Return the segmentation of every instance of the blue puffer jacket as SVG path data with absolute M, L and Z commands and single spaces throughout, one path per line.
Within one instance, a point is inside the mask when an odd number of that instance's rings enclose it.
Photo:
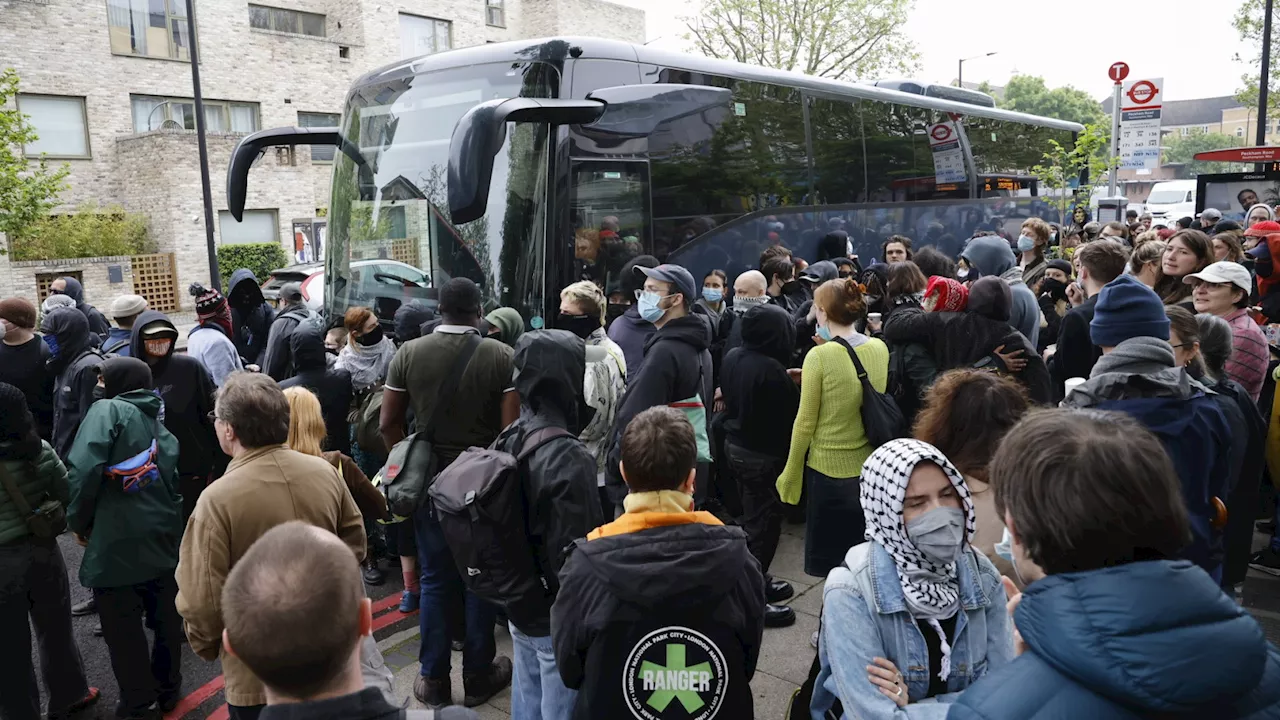
M 1029 585 L 1013 619 L 1029 649 L 1011 663 L 987 675 L 962 694 L 949 711 L 948 720 L 1128 720 L 1140 718 L 1280 718 L 1280 652 L 1269 644 L 1256 621 L 1224 594 L 1204 571 L 1187 561 L 1151 561 L 1094 571 L 1048 576 Z

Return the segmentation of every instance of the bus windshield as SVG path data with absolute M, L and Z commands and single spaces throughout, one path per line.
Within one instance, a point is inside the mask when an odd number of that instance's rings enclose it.
M 543 310 L 543 261 L 549 128 L 539 124 L 513 124 L 494 162 L 493 183 L 485 216 L 458 226 L 449 219 L 446 182 L 451 133 L 458 119 L 476 104 L 499 97 L 555 97 L 560 82 L 553 66 L 537 62 L 509 62 L 449 69 L 357 87 L 350 96 L 341 133 L 359 152 L 335 154 L 329 244 L 326 254 L 326 305 L 330 317 L 339 317 L 351 306 L 370 306 L 382 320 L 390 320 L 401 304 L 417 299 L 435 309 L 439 287 L 453 277 L 468 277 L 481 286 L 487 310 L 500 305 L 515 307 L 527 318 L 533 318 Z

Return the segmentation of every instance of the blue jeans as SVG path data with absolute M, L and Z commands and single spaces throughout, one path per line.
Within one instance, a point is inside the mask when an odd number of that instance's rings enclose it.
M 464 606 L 466 635 L 464 642 L 463 675 L 485 671 L 491 666 L 496 654 L 494 631 L 496 608 L 466 590 L 437 520 L 426 507 L 416 513 L 413 521 L 417 545 L 421 587 L 420 618 L 421 646 L 419 656 L 422 676 L 435 679 L 448 678 L 451 667 L 450 618 L 455 616 L 457 606 Z
M 551 637 L 530 637 L 521 632 L 513 624 L 508 623 L 513 642 L 513 666 L 511 716 L 513 720 L 563 720 L 572 716 L 578 692 L 565 687 L 556 666 Z

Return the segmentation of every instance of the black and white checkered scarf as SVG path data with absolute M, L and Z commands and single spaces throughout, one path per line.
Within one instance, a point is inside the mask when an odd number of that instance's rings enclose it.
M 903 516 L 905 492 L 914 468 L 922 462 L 932 462 L 941 468 L 956 489 L 965 517 L 965 545 L 974 534 L 975 517 L 971 495 L 963 477 L 950 461 L 934 446 L 915 439 L 897 439 L 878 447 L 863 465 L 860 494 L 868 539 L 878 542 L 894 560 L 905 600 L 912 617 L 926 621 L 935 629 L 942 641 L 944 660 L 940 675 L 945 680 L 949 674 L 949 645 L 938 621 L 952 617 L 959 608 L 959 589 L 956 562 L 939 567 L 930 561 L 907 536 Z

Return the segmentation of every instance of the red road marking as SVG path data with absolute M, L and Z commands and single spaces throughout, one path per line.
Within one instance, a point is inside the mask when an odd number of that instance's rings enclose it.
M 177 720 L 198 707 L 214 695 L 223 690 L 225 682 L 223 675 L 219 675 L 210 681 L 182 699 L 174 709 L 165 715 L 165 720 Z
M 175 708 L 164 716 L 165 720 L 179 720 L 225 688 L 225 680 L 223 675 L 219 675 L 183 698 Z M 395 607 L 393 611 L 374 618 L 372 628 L 375 632 L 389 626 L 402 619 L 416 615 L 418 611 L 408 614 L 403 614 L 398 611 L 400 595 L 395 593 L 372 604 L 372 612 L 376 614 Z M 227 707 L 224 705 L 209 716 L 207 720 L 225 720 L 229 717 Z

